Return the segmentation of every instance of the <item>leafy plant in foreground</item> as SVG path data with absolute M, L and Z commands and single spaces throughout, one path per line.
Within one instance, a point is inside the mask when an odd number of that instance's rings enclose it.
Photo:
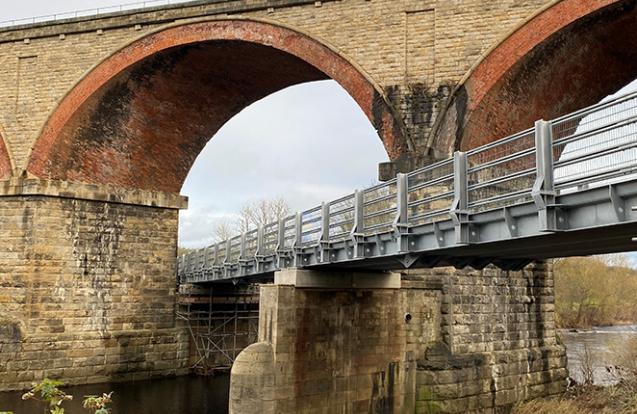
M 85 399 L 83 401 L 83 407 L 86 409 L 92 410 L 94 414 L 109 414 L 109 410 L 106 406 L 112 402 L 112 392 L 107 394 L 105 393 L 101 396 L 89 395 L 91 396 L 85 396 Z
M 64 414 L 64 408 L 61 407 L 62 403 L 69 400 L 72 400 L 72 396 L 59 389 L 60 386 L 64 385 L 62 381 L 53 380 L 46 378 L 41 382 L 34 385 L 33 388 L 22 396 L 22 400 L 33 400 L 40 401 L 47 404 L 43 412 L 46 414 L 48 410 L 52 414 Z

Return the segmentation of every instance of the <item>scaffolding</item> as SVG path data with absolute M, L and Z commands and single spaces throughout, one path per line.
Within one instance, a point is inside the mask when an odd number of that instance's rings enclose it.
M 180 297 L 177 317 L 184 322 L 190 334 L 191 340 L 191 349 L 192 371 L 202 375 L 209 375 L 219 371 L 229 370 L 237 356 L 245 347 L 257 341 L 258 335 L 258 292 L 254 286 L 235 286 L 231 288 L 206 288 L 181 286 L 180 291 Z

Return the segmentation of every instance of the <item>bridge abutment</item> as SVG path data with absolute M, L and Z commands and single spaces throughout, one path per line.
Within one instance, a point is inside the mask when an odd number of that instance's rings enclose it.
M 292 270 L 279 273 L 275 278 L 278 284 L 261 286 L 259 344 L 244 349 L 232 370 L 231 391 L 231 413 L 308 413 L 312 412 L 393 413 L 478 413 L 507 412 L 516 402 L 534 397 L 559 393 L 564 389 L 567 374 L 564 348 L 557 342 L 553 317 L 553 286 L 550 266 L 539 262 L 520 272 L 507 272 L 494 268 L 482 270 L 459 270 L 446 268 L 413 272 L 399 276 L 395 274 L 354 274 L 331 271 Z

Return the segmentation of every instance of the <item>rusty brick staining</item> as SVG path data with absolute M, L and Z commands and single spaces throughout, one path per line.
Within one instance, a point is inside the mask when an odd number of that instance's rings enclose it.
M 178 193 L 187 173 L 204 144 L 228 119 L 255 100 L 292 84 L 330 78 L 337 80 L 359 105 L 377 131 L 392 161 L 379 168 L 382 179 L 449 155 L 454 149 L 474 147 L 530 126 L 530 120 L 550 117 L 594 102 L 637 76 L 634 37 L 627 36 L 637 19 L 636 1 L 353 0 L 327 1 L 285 0 L 211 0 L 153 9 L 0 29 L 0 349 L 0 389 L 22 388 L 46 376 L 77 383 L 144 378 L 185 373 L 188 365 L 188 337 L 175 320 L 175 260 L 179 208 L 186 207 Z M 481 412 L 509 407 L 518 399 L 560 391 L 565 375 L 563 349 L 555 342 L 551 266 L 538 264 L 523 272 L 438 270 L 403 276 L 403 289 L 368 288 L 367 292 L 334 294 L 283 285 L 263 287 L 262 322 L 273 335 L 238 359 L 234 395 L 243 390 L 241 368 L 256 355 L 265 354 L 260 385 L 268 387 L 270 363 L 297 376 L 297 381 L 259 400 L 244 399 L 256 407 L 311 412 L 305 403 L 329 400 L 338 412 L 426 412 L 433 398 L 444 412 Z M 348 331 L 377 344 L 350 358 L 337 358 L 333 342 L 306 342 L 313 337 L 340 340 Z M 314 370 L 323 356 L 338 382 Z M 329 332 L 305 316 L 310 310 L 325 318 Z M 338 306 L 355 312 L 348 320 L 328 313 Z M 293 317 L 271 317 L 285 309 L 296 309 Z M 414 316 L 405 326 L 404 312 Z M 316 390 L 305 383 L 317 379 Z M 605 67 L 604 78 L 595 68 Z M 375 325 L 366 325 L 381 314 Z

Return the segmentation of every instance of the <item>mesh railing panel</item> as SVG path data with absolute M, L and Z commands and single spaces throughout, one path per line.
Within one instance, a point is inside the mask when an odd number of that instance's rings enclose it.
M 277 222 L 266 224 L 263 228 L 263 250 L 259 253 L 263 255 L 274 254 L 278 245 L 279 223 Z
M 596 110 L 589 109 L 555 121 L 553 128 L 554 139 L 553 143 L 554 175 L 556 189 L 563 191 L 572 191 L 582 186 L 603 185 L 611 179 L 635 172 L 634 163 L 637 158 L 637 97 L 633 94 L 598 106 Z
M 467 153 L 468 206 L 472 213 L 500 207 L 506 204 L 528 201 L 531 197 L 530 193 L 536 178 L 536 167 L 535 134 L 534 130 L 528 130 L 521 133 Z
M 454 197 L 454 169 L 453 160 L 447 160 L 428 167 L 417 170 L 409 174 L 407 180 L 408 221 L 410 225 L 421 225 L 444 220 L 449 218 L 449 213 Z
M 385 184 L 373 187 L 364 191 L 363 196 L 364 203 L 363 210 L 364 215 L 363 226 L 363 233 L 367 234 L 372 233 L 376 233 L 389 231 L 393 229 L 393 223 L 396 217 L 397 201 L 397 185 L 395 180 Z
M 329 204 L 329 213 L 330 215 L 329 219 L 330 225 L 329 234 L 329 238 L 335 240 L 349 237 L 354 225 L 354 207 L 355 199 L 353 194 L 334 201 Z
M 301 216 L 302 220 L 301 233 L 301 245 L 317 244 L 322 232 L 322 211 L 321 207 L 316 207 L 316 208 L 303 212 Z

